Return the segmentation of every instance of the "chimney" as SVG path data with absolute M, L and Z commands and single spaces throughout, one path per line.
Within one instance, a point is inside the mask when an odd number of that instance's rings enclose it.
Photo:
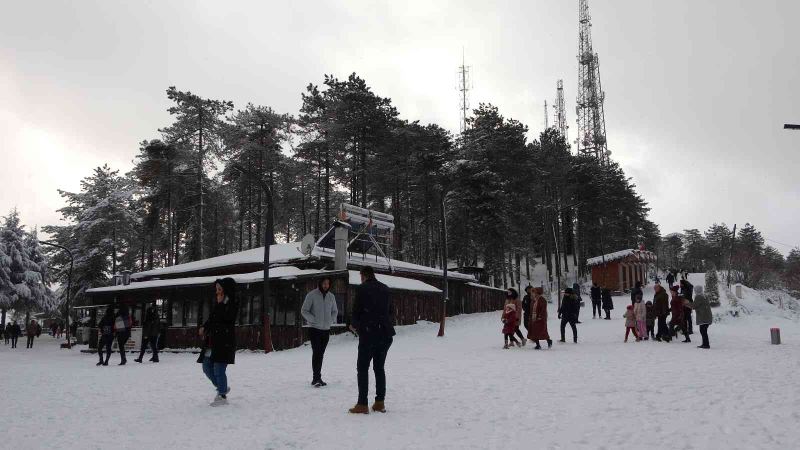
M 123 285 L 129 285 L 131 281 L 131 271 L 129 270 L 123 270 L 121 276 Z
M 122 280 L 122 275 L 119 273 L 115 273 L 112 277 L 114 287 L 115 286 L 117 286 L 122 285 L 123 279 Z
M 349 224 L 339 221 L 335 221 L 333 225 L 335 229 L 334 239 L 335 243 L 335 247 L 334 270 L 346 270 L 348 265 L 348 242 L 349 232 L 351 228 Z

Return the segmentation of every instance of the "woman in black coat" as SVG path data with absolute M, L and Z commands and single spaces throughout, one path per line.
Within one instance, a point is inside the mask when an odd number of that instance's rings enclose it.
M 235 299 L 236 282 L 231 278 L 215 280 L 215 301 L 208 319 L 199 330 L 199 334 L 203 341 L 201 352 L 197 362 L 201 363 L 205 374 L 215 387 L 217 391 L 217 395 L 210 406 L 217 406 L 227 404 L 227 395 L 230 391 L 227 381 L 226 369 L 228 364 L 234 364 L 235 358 L 236 344 L 234 327 L 238 311 L 238 304 Z
M 610 289 L 606 288 L 602 288 L 602 307 L 606 314 L 605 320 L 610 320 L 610 311 L 614 309 L 613 302 Z

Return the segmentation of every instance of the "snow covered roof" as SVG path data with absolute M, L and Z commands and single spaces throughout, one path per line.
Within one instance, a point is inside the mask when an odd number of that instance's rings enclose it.
M 177 274 L 250 264 L 256 264 L 263 263 L 264 253 L 264 247 L 252 249 L 234 253 L 176 265 L 132 274 L 131 279 L 151 278 Z M 270 247 L 270 264 L 287 263 L 294 260 L 306 258 L 299 250 L 300 242 L 292 242 L 294 243 L 275 244 Z
M 131 280 L 136 280 L 148 278 L 159 278 L 178 275 L 193 272 L 200 272 L 246 265 L 257 265 L 263 263 L 264 247 L 260 247 L 244 251 L 187 263 L 135 273 L 131 275 Z M 310 258 L 300 252 L 300 242 L 276 244 L 270 247 L 270 264 L 288 264 Z M 401 272 L 442 277 L 443 273 L 441 269 L 424 266 L 403 261 L 391 260 L 392 267 L 397 271 Z M 349 257 L 349 265 L 357 267 L 367 265 L 378 268 L 388 269 L 388 265 L 385 259 L 379 256 L 376 261 L 374 255 L 363 255 L 352 252 Z M 317 246 L 312 253 L 312 257 L 333 259 L 334 252 Z M 455 280 L 470 281 L 475 281 L 474 276 L 457 272 L 448 271 L 448 277 Z
M 487 289 L 491 289 L 500 291 L 505 292 L 506 290 L 501 288 L 497 288 L 492 286 L 482 284 L 474 282 L 470 282 L 466 285 Z
M 623 259 L 632 256 L 644 262 L 650 262 L 655 261 L 655 254 L 649 251 L 643 250 L 627 249 L 587 259 L 587 265 L 590 266 L 601 264 L 608 262 Z
M 408 262 L 391 259 L 391 265 L 393 269 L 400 272 L 420 274 L 422 275 L 443 276 L 443 269 L 419 265 Z M 348 265 L 357 266 L 365 266 L 365 265 L 388 270 L 388 266 L 386 259 L 372 255 L 365 255 L 354 253 L 350 253 L 348 261 Z M 448 278 L 471 282 L 476 280 L 474 276 L 452 271 L 448 271 Z M 334 258 L 334 252 L 324 248 L 317 247 L 311 255 L 327 258 Z
M 376 279 L 391 289 L 414 291 L 423 292 L 441 293 L 441 290 L 433 286 L 418 280 L 388 275 L 376 274 Z M 349 284 L 356 286 L 361 284 L 360 272 L 351 270 L 349 272 Z
M 122 285 L 87 289 L 86 293 L 98 293 L 121 292 L 145 289 L 188 286 L 210 285 L 221 276 L 205 276 L 203 277 L 195 277 L 168 279 L 161 280 L 135 281 L 127 285 Z M 278 279 L 289 280 L 302 276 L 322 274 L 330 271 L 310 269 L 301 269 L 291 266 L 282 266 L 269 269 L 270 279 Z M 240 284 L 245 284 L 259 282 L 263 281 L 263 270 L 251 273 L 241 274 L 225 275 L 225 277 L 230 277 Z

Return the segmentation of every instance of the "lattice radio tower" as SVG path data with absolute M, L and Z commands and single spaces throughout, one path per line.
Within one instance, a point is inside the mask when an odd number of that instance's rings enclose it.
M 545 99 L 544 104 L 544 129 L 546 130 L 549 128 L 548 113 L 547 101 Z
M 578 93 L 576 110 L 577 116 L 578 134 L 576 142 L 578 152 L 595 156 L 602 162 L 606 162 L 610 154 L 608 150 L 604 114 L 604 93 L 601 87 L 598 55 L 593 51 L 591 33 L 591 18 L 588 11 L 588 0 L 579 0 L 579 72 Z
M 566 116 L 563 85 L 563 80 L 559 79 L 557 82 L 557 94 L 555 104 L 555 127 L 564 138 L 567 143 L 569 142 L 568 137 L 568 128 Z
M 465 65 L 464 53 L 462 48 L 462 64 L 459 68 L 458 73 L 458 90 L 460 93 L 459 99 L 460 117 L 460 130 L 463 134 L 467 129 L 467 125 L 468 111 L 470 106 L 468 93 L 472 86 L 472 82 L 470 74 L 471 70 L 471 67 Z

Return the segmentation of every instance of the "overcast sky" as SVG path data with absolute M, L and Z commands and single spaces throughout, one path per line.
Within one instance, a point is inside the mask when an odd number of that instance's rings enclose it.
M 28 226 L 57 223 L 62 203 L 56 189 L 79 190 L 79 181 L 104 162 L 123 171 L 130 169 L 140 141 L 158 137 L 157 129 L 170 123 L 165 89 L 171 85 L 209 97 L 271 106 L 278 112 L 298 113 L 301 92 L 309 82 L 321 84 L 325 72 L 343 78 L 354 71 L 364 78 L 378 95 L 391 98 L 404 119 L 435 122 L 457 133 L 459 116 L 456 74 L 463 47 L 475 81 L 470 103 L 491 102 L 505 115 L 529 125 L 531 140 L 543 129 L 543 102 L 554 103 L 557 79 L 564 79 L 568 118 L 574 139 L 577 77 L 577 0 L 459 1 L 194 2 L 32 1 L 6 2 L 0 20 L 0 215 L 17 206 Z M 609 147 L 652 208 L 651 217 L 665 234 L 688 228 L 706 229 L 712 222 L 754 223 L 781 253 L 800 243 L 800 182 L 800 133 L 782 130 L 783 122 L 800 122 L 799 1 L 700 1 L 590 0 L 594 48 L 599 53 Z

